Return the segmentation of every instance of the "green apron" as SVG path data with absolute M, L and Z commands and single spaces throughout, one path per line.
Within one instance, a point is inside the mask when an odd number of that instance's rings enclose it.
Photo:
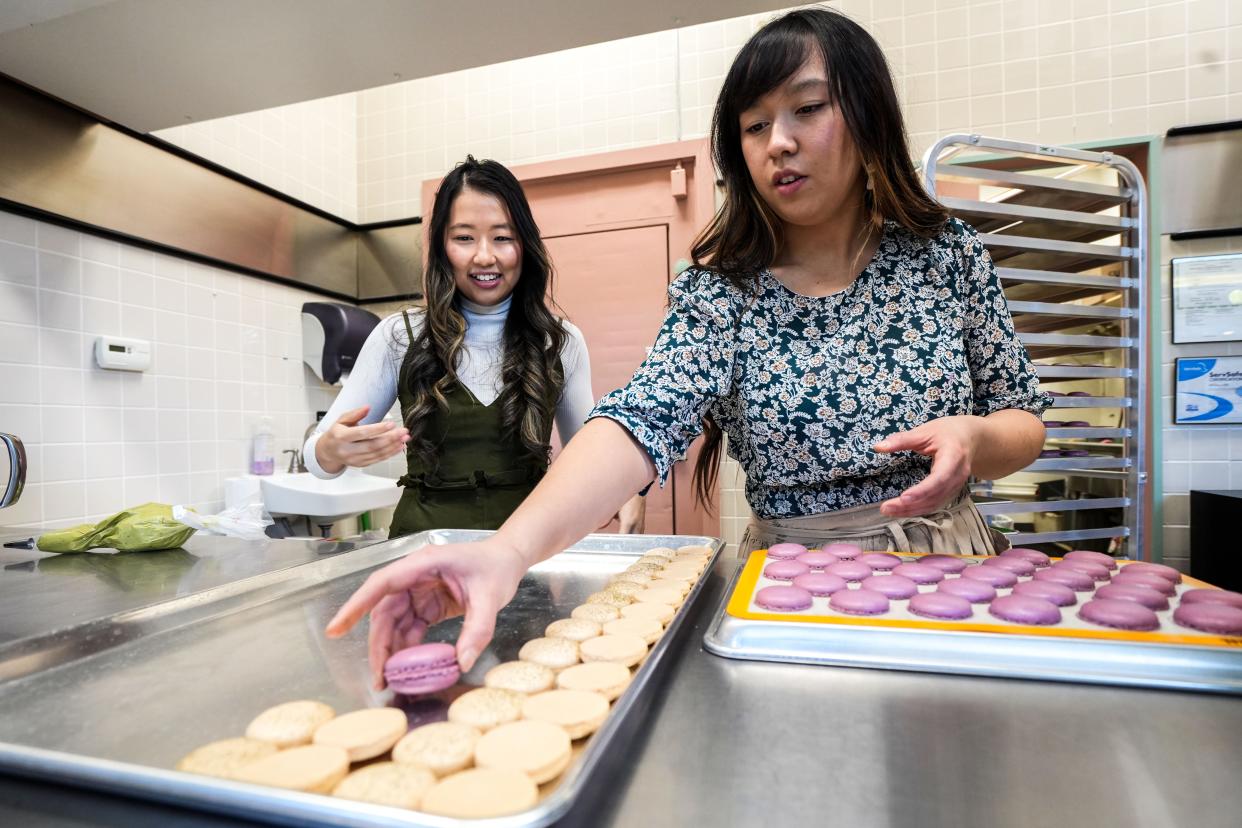
M 407 473 L 397 482 L 405 489 L 397 506 L 390 531 L 390 539 L 430 529 L 498 529 L 543 477 L 548 464 L 531 461 L 517 439 L 503 439 L 500 405 L 483 406 L 464 386 L 458 384 L 446 395 L 449 409 L 434 412 L 424 434 L 436 447 L 436 467 L 429 467 L 412 451 L 407 451 Z M 397 394 L 403 411 L 408 410 L 413 396 L 402 386 Z M 547 443 L 551 433 L 551 422 L 542 438 Z M 411 343 L 415 340 L 406 318 Z

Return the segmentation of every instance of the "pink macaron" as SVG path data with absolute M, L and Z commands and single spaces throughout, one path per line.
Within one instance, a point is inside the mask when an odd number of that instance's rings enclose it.
M 419 695 L 437 692 L 453 686 L 460 677 L 460 670 L 457 663 L 455 646 L 445 643 L 428 643 L 404 649 L 392 655 L 385 663 L 384 674 L 387 684 L 394 692 L 405 695 Z

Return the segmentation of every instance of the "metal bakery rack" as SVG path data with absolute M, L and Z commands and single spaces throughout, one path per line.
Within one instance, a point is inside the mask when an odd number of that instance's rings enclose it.
M 1008 535 L 1013 545 L 1047 544 L 1046 552 L 1084 546 L 1134 558 L 1142 557 L 1147 475 L 1144 444 L 1149 426 L 1146 402 L 1146 284 L 1149 230 L 1147 195 L 1141 172 L 1131 160 L 1120 155 L 952 133 L 937 141 L 923 157 L 925 186 L 953 213 L 975 228 L 994 259 L 1017 330 L 1036 365 L 1043 389 L 1057 394 L 1044 420 L 1066 425 L 1049 427 L 1043 456 L 1013 477 L 975 484 L 981 511 L 995 523 L 1028 514 L 1030 528 Z

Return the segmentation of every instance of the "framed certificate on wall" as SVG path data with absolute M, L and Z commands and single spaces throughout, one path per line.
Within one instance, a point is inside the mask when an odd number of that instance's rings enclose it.
M 1176 258 L 1172 260 L 1172 341 L 1176 344 L 1233 341 L 1242 341 L 1242 254 L 1219 255 Z
M 1178 424 L 1242 424 L 1242 357 L 1209 357 L 1205 358 L 1179 358 L 1175 360 L 1176 395 L 1174 409 L 1174 421 Z

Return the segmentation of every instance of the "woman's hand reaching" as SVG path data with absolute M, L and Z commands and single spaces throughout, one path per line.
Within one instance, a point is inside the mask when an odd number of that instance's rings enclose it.
M 427 628 L 448 618 L 464 615 L 463 627 L 457 643 L 457 659 L 462 672 L 468 671 L 493 637 L 497 612 L 513 599 L 527 565 L 518 551 L 494 537 L 478 543 L 426 546 L 373 573 L 339 610 L 326 629 L 329 637 L 344 636 L 369 610 L 371 614 L 368 653 L 376 689 L 384 688 L 383 667 L 389 656 L 401 649 L 421 643 Z

